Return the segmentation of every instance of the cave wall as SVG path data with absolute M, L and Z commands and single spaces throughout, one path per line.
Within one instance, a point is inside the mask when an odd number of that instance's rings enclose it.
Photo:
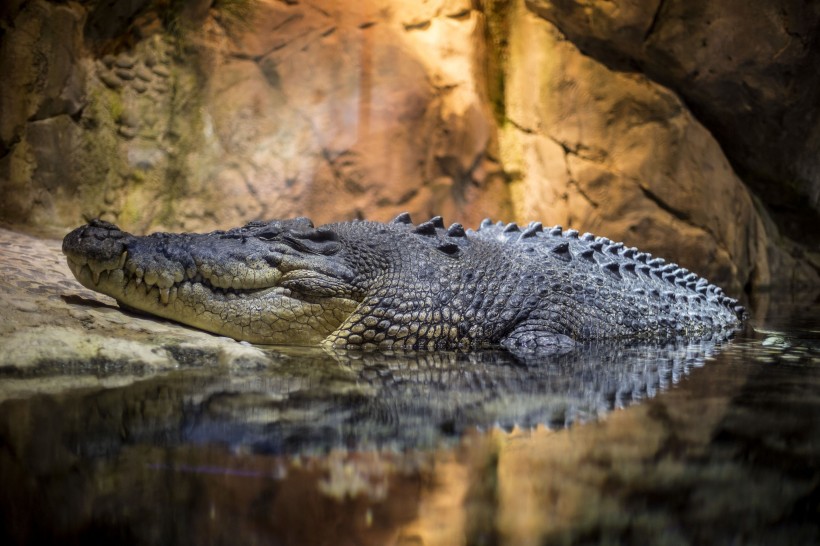
M 140 232 L 152 229 L 209 229 L 240 224 L 251 219 L 309 215 L 319 222 L 367 216 L 385 219 L 405 209 L 417 212 L 436 210 L 474 224 L 485 215 L 508 216 L 509 204 L 502 165 L 488 153 L 495 125 L 484 96 L 482 55 L 475 53 L 482 40 L 481 14 L 466 1 L 433 2 L 416 7 L 386 0 L 356 3 L 328 0 L 312 3 L 274 0 L 169 4 L 154 2 L 135 7 L 118 32 L 97 30 L 115 27 L 122 18 L 105 4 L 89 8 L 36 1 L 19 8 L 2 57 L 17 74 L 8 102 L 45 103 L 68 91 L 67 85 L 40 86 L 40 73 L 76 74 L 72 108 L 53 108 L 41 116 L 18 110 L 2 122 L 3 191 L 14 197 L 3 205 L 2 215 L 14 221 L 71 225 L 86 217 L 101 217 Z M 56 55 L 54 41 L 72 45 L 67 60 Z M 57 12 L 76 21 L 70 28 L 56 19 Z M 248 14 L 226 10 L 237 3 L 248 8 Z M 34 67 L 34 59 L 43 59 L 43 68 Z
M 820 73 L 817 69 L 820 52 L 820 3 L 789 0 L 667 0 L 603 2 L 578 1 L 526 0 L 529 10 L 550 21 L 581 50 L 615 70 L 638 71 L 675 91 L 716 137 L 734 167 L 748 185 L 767 202 L 768 209 L 787 233 L 798 238 L 810 237 L 816 246 L 820 232 L 814 228 L 820 208 L 820 110 Z
M 0 82 L 0 219 L 7 224 L 56 233 L 91 217 L 102 217 L 135 232 L 163 229 L 205 230 L 237 225 L 252 219 L 308 215 L 318 222 L 363 217 L 385 220 L 405 209 L 420 218 L 435 214 L 473 226 L 485 216 L 525 222 L 534 219 L 604 235 L 669 257 L 738 293 L 745 287 L 818 285 L 818 264 L 811 232 L 818 212 L 818 87 L 806 65 L 815 59 L 817 9 L 807 5 L 759 0 L 766 22 L 738 6 L 661 0 L 647 3 L 514 0 L 431 0 L 427 2 L 256 0 L 119 0 L 112 2 L 62 3 L 36 0 L 6 3 L 0 12 L 0 73 L 10 75 Z

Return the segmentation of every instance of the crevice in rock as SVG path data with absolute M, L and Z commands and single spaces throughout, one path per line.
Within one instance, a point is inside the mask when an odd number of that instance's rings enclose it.
M 345 150 L 335 153 L 326 148 L 322 148 L 321 152 L 321 156 L 325 161 L 329 168 L 336 182 L 350 192 L 356 194 L 360 194 L 364 193 L 365 189 L 359 181 L 348 175 L 343 171 L 345 167 L 355 165 L 356 152 L 349 150 Z
M 694 229 L 707 233 L 711 239 L 720 250 L 724 251 L 733 264 L 739 265 L 735 256 L 726 245 L 720 234 L 714 231 L 710 225 L 702 225 L 694 223 L 686 212 L 678 210 L 670 205 L 653 192 L 641 184 L 637 180 L 633 180 L 644 196 L 648 200 L 677 220 L 685 224 Z M 738 279 L 741 285 L 745 282 L 745 279 Z
M 484 60 L 486 73 L 485 77 L 487 94 L 494 116 L 498 125 L 502 124 L 506 118 L 507 101 L 506 96 L 507 77 L 506 68 L 508 57 L 511 13 L 514 5 L 508 0 L 485 0 L 481 8 L 484 15 L 483 33 L 485 45 L 485 51 Z
M 666 0 L 660 0 L 660 1 L 654 13 L 649 26 L 644 34 L 643 39 L 643 43 L 647 42 L 656 30 L 661 19 L 661 14 L 664 9 L 666 4 Z
M 236 169 L 240 176 L 250 197 L 255 201 L 260 210 L 259 218 L 268 218 L 268 205 L 259 193 L 253 184 L 252 180 L 245 173 L 243 169 L 239 168 Z
M 451 13 L 444 15 L 448 18 L 458 20 L 463 20 L 468 19 L 472 10 L 471 8 L 464 8 L 464 9 Z
M 270 54 L 283 48 L 290 44 L 294 40 L 290 40 L 275 44 L 267 50 L 259 54 L 255 55 L 248 54 L 240 51 L 233 51 L 227 54 L 228 58 L 233 58 L 241 60 L 250 60 L 256 63 L 258 63 Z M 301 13 L 296 13 L 286 18 L 279 24 L 271 28 L 270 33 L 275 33 L 280 31 L 287 26 L 294 22 L 302 20 L 305 16 Z M 301 35 L 297 35 L 294 39 L 301 37 Z
M 22 139 L 22 135 L 16 132 L 8 143 L 0 142 L 0 159 L 4 159 L 12 153 L 17 145 Z
M 567 176 L 567 185 L 574 188 L 577 193 L 585 200 L 589 203 L 592 208 L 597 209 L 599 208 L 599 203 L 586 193 L 579 183 L 577 181 L 573 173 L 568 159 L 569 155 L 575 155 L 566 145 L 551 137 L 547 137 L 551 140 L 561 146 L 564 152 L 564 163 Z
M 76 124 L 81 124 L 83 117 L 87 104 L 83 104 L 75 113 L 68 115 Z
M 637 185 L 646 198 L 654 203 L 660 208 L 675 218 L 691 225 L 694 227 L 700 227 L 690 223 L 689 215 L 685 212 L 678 210 L 671 206 L 654 193 L 639 183 Z
M 427 20 L 418 22 L 410 23 L 404 23 L 403 26 L 406 32 L 407 31 L 424 30 L 428 29 L 431 25 L 431 20 Z
M 308 3 L 307 6 L 311 9 L 319 13 L 323 16 L 328 18 L 332 17 L 331 13 L 314 4 L 315 3 Z
M 396 205 L 403 205 L 410 204 L 412 200 L 416 198 L 419 193 L 420 188 L 412 188 L 396 198 L 394 197 L 382 197 L 377 201 L 377 205 L 384 207 L 390 207 Z
M 526 127 L 512 118 L 507 116 L 506 121 L 509 123 L 516 129 L 526 134 L 534 135 L 532 134 L 538 134 L 536 130 Z M 549 137 L 550 138 L 557 143 L 563 147 L 565 146 L 553 138 Z

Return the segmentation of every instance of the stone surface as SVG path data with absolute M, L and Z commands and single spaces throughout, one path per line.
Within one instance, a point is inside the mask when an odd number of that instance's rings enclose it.
M 61 114 L 76 115 L 85 103 L 84 89 L 85 69 L 81 61 L 82 14 L 68 6 L 39 1 L 25 4 L 13 17 L 14 28 L 5 32 L 13 33 L 13 39 L 4 39 L 0 44 L 0 73 L 4 74 L 0 96 L 0 156 L 5 155 L 20 138 L 26 121 L 39 120 Z
M 525 0 L 529 9 L 552 22 L 586 53 L 617 69 L 642 72 L 679 93 L 719 142 L 740 174 L 767 203 L 786 232 L 817 243 L 817 229 L 806 232 L 800 228 L 816 226 L 820 218 L 820 160 L 816 151 L 820 145 L 820 71 L 816 70 L 820 51 L 820 3 L 785 0 L 767 0 L 711 2 L 707 0 L 620 1 L 616 2 Z
M 326 1 L 319 10 L 302 5 L 260 1 L 252 23 L 254 29 L 229 47 L 230 56 L 216 51 L 208 102 L 215 106 L 209 116 L 225 162 L 230 166 L 217 174 L 228 206 L 217 214 L 228 223 L 250 216 L 272 217 L 307 210 L 320 221 L 361 216 L 386 217 L 401 210 L 431 211 L 439 206 L 478 220 L 482 214 L 503 211 L 503 198 L 497 204 L 483 195 L 503 194 L 503 184 L 491 176 L 502 168 L 486 158 L 493 123 L 481 97 L 480 67 L 469 44 L 480 38 L 479 13 L 468 10 L 469 3 L 430 3 L 422 29 L 407 8 L 374 2 L 351 5 Z M 442 35 L 449 37 L 445 44 L 434 39 Z
M 228 228 L 253 219 L 308 215 L 318 222 L 363 217 L 384 220 L 403 210 L 475 225 L 485 216 L 521 222 L 536 220 L 588 230 L 680 260 L 683 265 L 731 288 L 731 292 L 770 285 L 817 284 L 820 260 L 808 245 L 783 237 L 813 230 L 812 215 L 784 213 L 803 201 L 816 209 L 816 73 L 805 68 L 814 56 L 814 8 L 755 0 L 768 17 L 760 21 L 733 4 L 685 7 L 681 2 L 610 3 L 438 0 L 423 2 L 284 2 L 277 0 L 175 3 L 144 1 L 65 3 L 38 1 L 6 4 L 1 12 L 0 72 L 15 75 L 0 82 L 0 222 L 57 235 L 89 218 L 101 217 L 134 232 Z

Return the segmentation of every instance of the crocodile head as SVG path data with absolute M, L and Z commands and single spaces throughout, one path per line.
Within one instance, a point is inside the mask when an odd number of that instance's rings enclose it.
M 234 230 L 201 234 L 172 234 L 158 233 L 147 236 L 134 236 L 107 222 L 96 220 L 69 233 L 64 239 L 62 248 L 72 273 L 84 286 L 115 298 L 121 306 L 156 315 L 233 338 L 259 343 L 318 344 L 338 328 L 355 309 L 363 297 L 354 284 L 355 274 L 346 263 L 344 250 L 335 232 L 327 228 L 315 228 L 307 218 L 251 223 Z

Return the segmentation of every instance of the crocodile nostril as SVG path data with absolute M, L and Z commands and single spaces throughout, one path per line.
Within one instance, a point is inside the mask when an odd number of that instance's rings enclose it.
M 99 219 L 93 219 L 88 223 L 88 227 L 93 228 L 98 228 L 102 229 L 120 231 L 120 229 L 115 224 Z

